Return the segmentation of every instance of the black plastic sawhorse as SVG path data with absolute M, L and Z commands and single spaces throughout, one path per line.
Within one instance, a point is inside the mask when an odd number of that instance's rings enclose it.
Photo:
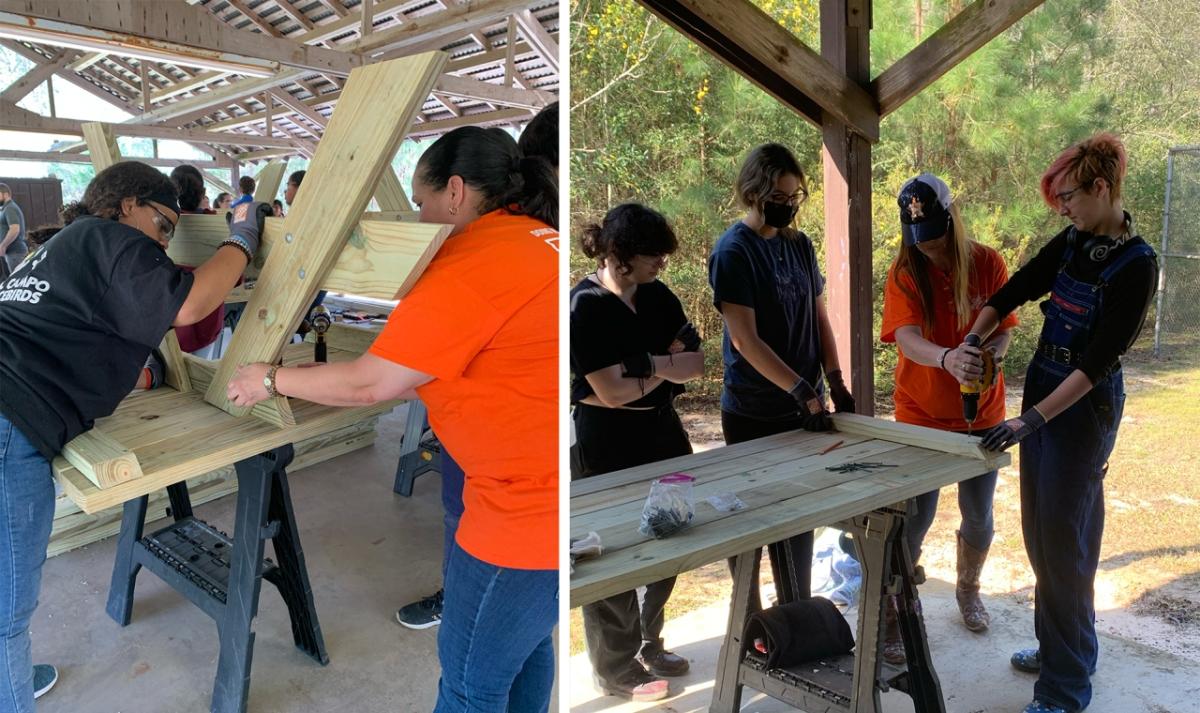
M 863 572 L 855 653 L 777 669 L 765 669 L 765 657 L 760 657 L 741 640 L 754 593 L 758 586 L 761 548 L 737 556 L 728 629 L 718 659 L 711 713 L 735 713 L 740 710 L 743 686 L 749 686 L 804 711 L 828 713 L 877 713 L 881 710 L 879 692 L 895 688 L 912 696 L 915 713 L 945 713 L 945 704 L 929 652 L 910 554 L 902 539 L 905 511 L 887 507 L 843 522 L 837 526 L 852 533 Z M 900 627 L 908 661 L 907 669 L 893 667 L 882 662 L 882 609 L 890 595 L 898 601 Z M 780 604 L 791 601 L 796 588 L 787 558 L 774 558 L 776 587 Z
M 296 647 L 323 665 L 328 661 L 298 534 L 285 470 L 293 458 L 293 446 L 286 445 L 236 463 L 238 486 L 235 527 L 232 539 L 194 516 L 185 482 L 167 487 L 173 524 L 143 537 L 148 495 L 125 503 L 107 608 L 108 614 L 123 627 L 131 622 L 136 575 L 144 566 L 215 620 L 219 631 L 220 650 L 210 710 L 214 713 L 244 713 L 247 707 L 254 639 L 253 627 L 263 578 L 277 587 L 288 608 Z M 277 563 L 263 557 L 266 539 L 272 540 Z
M 400 453 L 393 488 L 394 492 L 406 497 L 411 497 L 416 477 L 429 471 L 441 471 L 442 447 L 436 436 L 432 432 L 429 438 L 423 438 L 425 432 L 428 428 L 427 409 L 421 401 L 415 400 L 409 402 L 405 428 L 401 443 Z

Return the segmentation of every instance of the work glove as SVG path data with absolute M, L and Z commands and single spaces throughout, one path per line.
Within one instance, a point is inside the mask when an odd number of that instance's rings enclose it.
M 837 412 L 842 413 L 853 413 L 856 409 L 855 401 L 852 395 L 844 383 L 842 376 L 842 372 L 840 369 L 827 373 L 826 378 L 829 386 L 830 396 Z
M 672 354 L 682 352 L 695 352 L 700 350 L 702 343 L 702 339 L 692 323 L 690 321 L 681 327 L 675 336 L 669 350 Z
M 801 418 L 801 428 L 808 431 L 827 431 L 832 430 L 833 426 L 829 413 L 825 408 L 821 397 L 807 380 L 800 377 L 789 393 L 796 401 L 799 407 L 799 414 Z
M 252 259 L 259 247 L 265 219 L 274 213 L 271 204 L 263 202 L 252 202 L 239 205 L 235 207 L 226 214 L 226 219 L 230 229 L 230 236 L 221 244 L 233 244 L 241 248 L 247 253 L 248 259 Z
M 1045 418 L 1035 407 L 1031 407 L 1018 418 L 1011 419 L 991 429 L 983 436 L 982 444 L 985 449 L 998 452 L 1006 450 L 1046 424 Z
M 801 428 L 807 431 L 814 432 L 832 431 L 834 426 L 830 413 L 823 409 L 815 414 L 810 414 L 806 416 L 802 416 Z

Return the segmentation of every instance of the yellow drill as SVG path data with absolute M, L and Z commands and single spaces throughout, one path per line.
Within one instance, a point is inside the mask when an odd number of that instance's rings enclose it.
M 963 416 L 968 425 L 969 434 L 977 417 L 980 395 L 994 385 L 997 373 L 996 364 L 992 352 L 988 350 L 982 350 L 983 373 L 976 381 L 969 385 L 960 385 L 963 407 Z

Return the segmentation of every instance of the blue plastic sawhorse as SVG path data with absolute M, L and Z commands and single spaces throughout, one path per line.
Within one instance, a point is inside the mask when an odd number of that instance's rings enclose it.
M 442 449 L 436 435 L 431 434 L 428 438 L 423 438 L 425 432 L 429 427 L 426 408 L 420 400 L 409 401 L 407 417 L 393 489 L 395 493 L 408 497 L 412 495 L 415 478 L 431 470 L 440 472 L 442 463 Z

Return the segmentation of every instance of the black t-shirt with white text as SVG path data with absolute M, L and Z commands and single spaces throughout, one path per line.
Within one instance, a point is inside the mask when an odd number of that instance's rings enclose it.
M 87 216 L 76 219 L 26 259 L 9 278 L 0 281 L 0 413 L 13 422 L 48 459 L 58 454 L 65 443 L 91 427 L 95 419 L 109 415 L 132 389 L 151 350 L 157 347 L 174 320 L 193 284 L 193 276 L 176 267 L 159 245 L 141 231 L 113 220 Z
M 585 277 L 570 292 L 570 359 L 572 375 L 571 402 L 576 403 L 595 392 L 585 378 L 587 374 L 621 363 L 623 359 L 642 353 L 666 355 L 677 333 L 687 322 L 681 303 L 666 285 L 657 280 L 637 286 L 634 299 L 637 311 L 631 310 L 621 298 L 589 277 Z M 625 405 L 634 408 L 664 406 L 685 389 L 683 385 L 665 381 L 649 393 Z

